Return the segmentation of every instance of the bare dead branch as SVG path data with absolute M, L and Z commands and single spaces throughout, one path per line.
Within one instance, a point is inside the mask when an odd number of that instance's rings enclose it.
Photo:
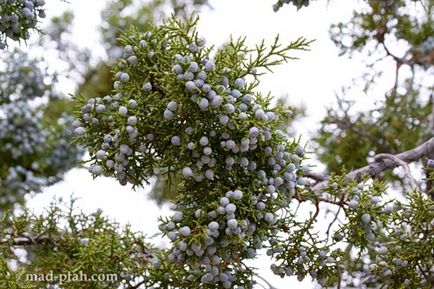
M 420 189 L 417 184 L 417 183 L 412 174 L 409 166 L 408 163 L 391 154 L 379 154 L 375 156 L 375 160 L 379 161 L 386 160 L 390 160 L 394 162 L 399 166 L 402 166 L 404 170 L 405 174 L 405 178 L 408 179 L 410 185 L 413 191 L 414 190 L 420 190 Z
M 368 175 L 374 178 L 378 177 L 382 173 L 387 170 L 392 169 L 400 165 L 395 161 L 388 159 L 383 159 L 381 160 L 377 160 L 370 164 L 361 168 L 355 170 L 349 173 L 345 177 L 345 183 L 348 183 L 354 180 L 359 181 L 365 176 Z M 392 155 L 402 161 L 406 163 L 410 163 L 420 159 L 424 157 L 428 157 L 429 154 L 434 153 L 434 137 L 420 145 L 414 148 L 404 152 L 398 154 Z M 327 187 L 328 177 L 326 179 L 312 186 L 311 190 L 315 191 L 319 191 Z

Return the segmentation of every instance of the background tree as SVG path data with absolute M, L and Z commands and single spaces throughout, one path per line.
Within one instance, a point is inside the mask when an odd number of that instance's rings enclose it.
M 339 105 L 334 109 L 330 109 L 316 140 L 320 146 L 320 159 L 326 163 L 330 171 L 336 172 L 339 167 L 351 168 L 366 165 L 369 154 L 394 153 L 407 150 L 432 137 L 432 76 L 433 30 L 432 15 L 433 1 L 368 1 L 353 17 L 349 23 L 339 23 L 331 27 L 330 31 L 332 39 L 340 49 L 343 55 L 353 56 L 358 53 L 369 55 L 365 65 L 370 68 L 363 77 L 364 92 L 359 92 L 360 97 L 369 97 L 369 88 L 376 85 L 384 72 L 381 66 L 386 62 L 389 68 L 395 68 L 395 80 L 393 86 L 387 91 L 383 101 L 377 103 L 375 108 L 368 111 L 352 112 L 354 103 L 345 100 L 346 89 L 338 98 Z
M 2 53 L 4 60 L 0 74 L 1 87 L 0 96 L 0 155 L 2 159 L 0 166 L 0 213 L 14 205 L 23 205 L 25 194 L 40 192 L 42 187 L 58 182 L 62 177 L 63 173 L 75 165 L 82 155 L 82 149 L 70 144 L 73 131 L 71 127 L 72 117 L 63 106 L 59 111 L 62 101 L 55 89 L 56 75 L 48 72 L 46 65 L 43 61 L 29 58 L 27 54 L 17 50 Z

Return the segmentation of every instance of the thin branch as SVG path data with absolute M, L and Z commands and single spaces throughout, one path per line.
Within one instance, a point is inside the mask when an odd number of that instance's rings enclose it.
M 131 285 L 127 288 L 130 289 L 138 289 L 140 286 L 145 284 L 146 282 L 146 280 L 142 280 L 142 281 L 132 286 Z
M 159 86 L 156 83 L 155 85 L 155 81 L 153 75 L 149 75 L 151 86 L 152 84 L 152 90 L 158 92 L 163 96 L 167 95 L 166 94 L 163 88 Z
M 345 183 L 348 183 L 354 180 L 359 181 L 365 176 L 368 175 L 374 178 L 378 177 L 381 173 L 387 170 L 392 169 L 400 165 L 395 162 L 389 159 L 378 161 L 377 160 L 370 164 L 364 167 L 355 170 L 349 173 L 345 177 Z M 410 150 L 394 155 L 393 156 L 407 163 L 415 161 L 427 156 L 431 153 L 434 153 L 434 136 L 424 143 Z M 319 191 L 327 187 L 328 179 L 320 182 L 311 187 L 311 190 L 315 191 Z M 434 198 L 434 195 L 430 196 Z
M 18 237 L 13 238 L 12 240 L 7 238 L 0 239 L 0 244 L 10 244 L 14 246 L 19 246 L 34 245 L 48 243 L 55 243 L 55 241 L 50 237 L 45 235 L 41 235 L 34 238 L 30 236 Z
M 316 197 L 315 198 L 315 205 L 318 206 L 319 204 L 319 203 L 323 202 L 336 205 L 339 206 L 343 206 L 341 205 L 346 204 L 346 202 L 344 198 L 340 198 L 340 200 L 338 201 L 327 198 L 323 198 L 318 196 Z M 294 200 L 295 198 L 298 202 L 299 203 L 295 212 L 295 214 L 296 214 L 301 203 L 313 199 L 306 198 L 298 193 L 296 192 L 294 196 Z M 327 179 L 326 177 L 325 180 Z
M 339 206 L 337 211 L 335 215 L 333 220 L 332 221 L 329 225 L 326 232 L 327 237 L 327 241 L 328 241 L 330 233 L 331 228 L 333 225 L 337 220 L 340 212 L 342 208 L 343 207 Z
M 255 272 L 255 276 L 262 280 L 263 281 L 267 284 L 268 287 L 269 285 L 269 289 L 277 289 L 277 287 L 275 287 L 263 277 L 256 273 Z
M 432 91 L 430 96 L 429 99 L 427 106 L 431 106 L 431 113 L 429 117 L 428 118 L 429 122 L 429 126 L 428 127 L 431 135 L 434 135 L 434 91 Z M 434 181 L 427 175 L 425 191 L 426 194 L 431 195 L 434 200 L 434 191 L 433 189 L 434 185 Z M 434 157 L 434 153 L 432 153 L 427 156 L 428 159 L 433 159 Z M 426 161 L 425 163 L 424 161 L 424 165 L 427 165 Z
M 433 91 L 430 96 L 429 100 L 428 105 L 431 105 L 431 113 L 429 117 L 429 125 L 428 127 L 432 135 L 433 133 L 434 135 L 434 91 Z
M 395 76 L 395 80 L 393 88 L 393 91 L 396 92 L 398 88 L 399 80 L 399 73 L 401 64 L 400 62 L 396 62 Z
M 399 70 L 400 66 L 404 64 L 411 66 L 414 65 L 414 61 L 408 60 L 405 59 L 405 58 L 408 53 L 408 51 L 404 57 L 399 57 L 392 53 L 385 44 L 383 39 L 383 41 L 380 41 L 380 42 L 384 49 L 387 55 L 392 57 L 397 63 L 397 70 Z
M 412 174 L 409 166 L 408 163 L 391 154 L 386 154 L 382 153 L 384 154 L 379 154 L 375 156 L 375 160 L 378 161 L 386 160 L 390 160 L 394 162 L 399 166 L 402 166 L 404 170 L 405 174 L 405 176 L 409 181 L 410 187 L 411 185 L 412 190 L 420 190 L 420 189 L 417 184 L 417 183 Z

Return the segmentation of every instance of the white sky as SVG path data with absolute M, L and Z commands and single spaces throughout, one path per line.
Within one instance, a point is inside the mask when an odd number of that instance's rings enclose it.
M 335 91 L 339 91 L 341 86 L 348 85 L 364 68 L 359 60 L 349 60 L 344 57 L 339 58 L 337 49 L 329 38 L 328 30 L 331 23 L 348 20 L 354 7 L 355 1 L 342 0 L 324 1 L 313 2 L 311 6 L 298 12 L 291 6 L 285 5 L 278 13 L 274 13 L 271 7 L 275 0 L 216 0 L 211 2 L 213 9 L 200 14 L 199 30 L 211 44 L 221 44 L 228 39 L 230 34 L 237 36 L 247 36 L 249 43 L 254 44 L 264 39 L 271 41 L 279 33 L 284 44 L 301 36 L 317 40 L 311 46 L 311 51 L 297 54 L 301 59 L 282 66 L 276 69 L 274 74 L 265 77 L 260 89 L 267 92 L 271 91 L 276 96 L 288 95 L 289 101 L 296 104 L 305 103 L 309 117 L 296 125 L 306 140 L 318 125 L 318 121 L 324 116 L 326 106 L 333 104 L 335 100 Z M 100 208 L 107 214 L 123 224 L 131 223 L 132 227 L 148 234 L 157 233 L 157 216 L 171 214 L 168 207 L 159 208 L 147 198 L 147 190 L 132 191 L 129 186 L 123 187 L 113 180 L 105 178 L 92 179 L 89 173 L 84 170 L 74 169 L 67 174 L 63 182 L 46 189 L 44 193 L 33 197 L 28 203 L 30 207 L 39 212 L 51 202 L 54 196 L 68 198 L 72 193 L 79 199 L 78 204 L 83 211 L 90 212 Z M 74 38 L 78 44 L 91 48 L 96 55 L 102 55 L 103 49 L 97 44 L 99 37 L 97 26 L 100 20 L 100 12 L 106 1 L 73 0 L 68 4 L 54 0 L 48 2 L 48 18 L 57 15 L 66 8 L 72 8 L 76 16 Z M 268 268 L 270 264 L 267 257 L 262 257 L 253 264 L 260 268 L 259 273 L 278 288 L 312 288 L 312 284 L 308 281 L 300 283 L 293 278 L 280 279 L 274 276 Z M 374 93 L 374 96 L 366 97 L 362 95 L 357 99 L 363 106 L 371 106 L 375 99 L 380 97 L 381 93 Z M 393 80 L 392 75 L 387 75 L 383 78 L 384 88 L 391 87 Z

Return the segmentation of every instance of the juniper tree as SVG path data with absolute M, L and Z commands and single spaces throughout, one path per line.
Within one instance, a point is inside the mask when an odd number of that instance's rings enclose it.
M 271 105 L 272 97 L 256 91 L 262 75 L 271 71 L 274 66 L 290 60 L 292 50 L 308 50 L 309 41 L 302 38 L 284 46 L 277 37 L 274 43 L 260 43 L 253 49 L 246 46 L 244 38 L 234 39 L 218 49 L 213 49 L 196 30 L 198 17 L 183 19 L 173 17 L 157 25 L 149 24 L 147 32 L 134 28 L 124 31 L 120 41 L 123 53 L 113 64 L 113 91 L 105 96 L 76 95 L 74 100 L 76 119 L 73 124 L 77 142 L 85 146 L 90 154 L 89 171 L 95 176 L 114 177 L 122 184 L 130 183 L 135 187 L 143 186 L 156 176 L 163 176 L 167 184 L 176 184 L 175 211 L 172 216 L 160 220 L 159 229 L 171 242 L 168 249 L 154 249 L 143 236 L 119 228 L 117 224 L 102 217 L 100 212 L 90 215 L 74 213 L 73 208 L 54 203 L 45 216 L 35 216 L 26 211 L 18 216 L 6 215 L 2 223 L 0 278 L 8 288 L 32 288 L 21 275 L 30 272 L 45 273 L 54 269 L 58 272 L 76 272 L 82 269 L 86 274 L 113 272 L 119 274 L 116 282 L 85 283 L 69 282 L 59 287 L 70 288 L 252 288 L 257 283 L 256 270 L 244 263 L 263 251 L 274 261 L 271 270 L 282 278 L 295 275 L 300 280 L 311 278 L 323 287 L 374 288 L 430 288 L 433 281 L 433 202 L 422 183 L 430 183 L 433 178 L 434 162 L 430 160 L 434 145 L 425 117 L 430 113 L 418 98 L 428 91 L 398 78 L 383 106 L 358 118 L 369 122 L 355 125 L 350 111 L 340 115 L 330 111 L 324 124 L 348 124 L 339 126 L 338 138 L 323 127 L 317 141 L 323 152 L 308 151 L 304 145 L 281 129 L 293 116 L 284 105 Z M 402 25 L 390 31 L 409 41 L 411 54 L 419 44 L 429 45 L 431 19 L 427 16 L 423 24 L 400 12 L 407 2 L 368 1 L 368 12 L 355 15 L 353 21 L 366 31 L 384 31 L 388 21 L 398 17 Z M 421 73 L 429 73 L 431 63 L 425 60 L 427 53 L 396 57 L 379 38 L 367 39 L 364 33 L 353 35 L 354 42 L 345 51 L 369 48 L 368 41 L 379 41 L 386 54 L 402 66 L 422 67 Z M 400 196 L 389 189 L 390 182 L 397 179 L 383 173 L 400 166 L 405 180 L 399 184 Z M 19 259 L 13 248 L 30 245 L 28 262 L 19 262 L 19 270 L 11 270 L 11 261 Z M 411 121 L 409 127 L 390 125 L 398 113 L 407 113 Z M 319 172 L 309 165 L 318 157 L 328 165 L 327 173 Z M 318 221 L 324 217 L 324 210 L 335 214 L 325 227 L 318 227 Z M 426 175 L 422 179 L 415 179 L 409 166 L 412 162 L 420 165 L 415 167 Z M 411 84 L 408 98 L 399 98 L 400 87 Z M 363 129 L 372 126 L 370 117 L 379 114 L 381 119 L 371 131 Z M 351 145 L 348 135 L 363 144 L 362 151 Z M 426 2 L 423 11 L 431 12 L 432 2 Z M 356 158 L 341 158 L 351 150 Z M 42 280 L 36 287 L 45 288 L 50 285 Z M 372 144 L 373 140 L 384 146 L 382 151 Z M 332 33 L 339 45 L 341 33 Z M 310 213 L 305 219 L 302 210 Z

